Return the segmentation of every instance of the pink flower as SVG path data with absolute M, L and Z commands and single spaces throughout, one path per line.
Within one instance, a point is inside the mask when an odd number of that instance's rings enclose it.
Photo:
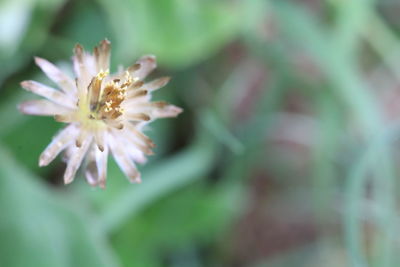
M 72 182 L 79 167 L 85 161 L 85 176 L 90 185 L 95 186 L 105 187 L 106 179 L 108 154 L 111 153 L 119 166 L 131 182 L 141 182 L 140 174 L 136 167 L 135 162 L 142 163 L 146 161 L 145 155 L 151 155 L 154 143 L 146 136 L 142 132 L 145 125 L 157 118 L 174 117 L 181 113 L 182 109 L 164 102 L 151 102 L 151 92 L 165 86 L 169 80 L 167 76 L 146 83 L 142 81 L 156 66 L 156 58 L 151 55 L 144 56 L 125 71 L 120 71 L 114 74 L 109 74 L 110 54 L 111 46 L 109 40 L 104 40 L 94 49 L 93 54 L 86 52 L 80 44 L 76 45 L 74 49 L 73 65 L 76 78 L 75 80 L 65 74 L 53 64 L 42 58 L 35 58 L 35 62 L 50 79 L 57 84 L 60 90 L 55 89 L 34 81 L 23 81 L 20 86 L 47 99 L 27 101 L 19 105 L 20 111 L 26 114 L 44 116 L 54 116 L 55 120 L 68 124 L 54 138 L 40 156 L 39 166 L 47 166 L 61 151 L 65 150 L 67 165 L 64 175 L 65 185 Z

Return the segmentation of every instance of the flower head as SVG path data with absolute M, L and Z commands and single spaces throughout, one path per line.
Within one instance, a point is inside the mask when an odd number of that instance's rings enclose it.
M 144 78 L 157 67 L 155 57 L 151 55 L 144 56 L 126 70 L 121 70 L 114 74 L 109 74 L 110 56 L 110 44 L 109 40 L 104 40 L 94 49 L 93 54 L 85 52 L 82 46 L 78 44 L 74 47 L 73 65 L 76 76 L 75 80 L 65 74 L 53 64 L 42 58 L 35 58 L 35 62 L 48 77 L 59 86 L 59 90 L 50 87 L 34 81 L 22 81 L 21 86 L 27 90 L 47 99 L 28 101 L 20 104 L 19 108 L 24 114 L 47 116 L 54 116 L 55 120 L 68 124 L 54 138 L 40 156 L 39 166 L 47 166 L 61 151 L 65 150 L 67 165 L 64 175 L 65 185 L 72 182 L 79 167 L 84 164 L 86 180 L 93 186 L 105 187 L 108 154 L 111 153 L 119 166 L 131 182 L 141 182 L 140 174 L 136 167 L 135 162 L 142 163 L 146 161 L 145 155 L 151 155 L 154 144 L 147 136 L 142 133 L 144 126 L 156 118 L 176 117 L 183 109 L 164 102 L 151 102 L 151 92 L 160 88 L 168 83 L 169 77 L 163 77 L 144 84 Z

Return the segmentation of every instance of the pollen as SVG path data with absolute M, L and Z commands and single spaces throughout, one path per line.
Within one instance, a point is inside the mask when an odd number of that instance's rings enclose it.
M 117 79 L 112 80 L 105 83 L 102 81 L 106 80 L 109 74 L 108 71 L 100 71 L 92 80 L 88 88 L 88 94 L 90 98 L 89 104 L 90 106 L 90 116 L 96 119 L 103 120 L 111 119 L 115 119 L 119 117 L 123 114 L 124 110 L 121 106 L 122 102 L 126 99 L 127 95 L 127 91 L 131 86 L 135 82 L 129 72 L 125 72 L 124 81 Z

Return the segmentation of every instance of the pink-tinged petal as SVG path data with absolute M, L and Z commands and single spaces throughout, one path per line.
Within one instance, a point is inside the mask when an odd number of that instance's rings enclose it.
M 124 146 L 124 145 L 119 142 L 118 136 L 111 136 L 110 134 L 109 142 L 111 151 L 115 160 L 121 169 L 124 173 L 129 179 L 132 183 L 140 183 L 141 181 L 140 174 L 137 169 L 134 163 L 130 158 Z
M 76 114 L 72 112 L 71 113 L 63 114 L 58 114 L 54 116 L 55 121 L 66 123 L 71 123 L 75 121 L 76 119 Z
M 48 116 L 53 116 L 63 114 L 67 114 L 73 111 L 72 110 L 72 109 L 67 108 L 54 103 L 47 100 L 32 100 L 30 101 L 26 101 L 18 105 L 20 112 L 31 115 Z
M 129 99 L 135 99 L 140 98 L 146 96 L 147 96 L 148 92 L 148 90 L 138 89 L 136 90 L 129 90 L 127 94 L 127 99 L 124 101 L 127 101 Z
M 149 92 L 157 90 L 163 87 L 170 81 L 170 77 L 163 77 L 156 79 L 150 82 L 144 84 L 141 88 L 141 89 L 149 91 Z
M 123 129 L 124 128 L 124 124 L 120 121 L 111 119 L 106 119 L 108 120 L 104 120 L 109 127 L 118 129 L 119 130 Z
M 44 97 L 53 102 L 65 107 L 71 108 L 75 108 L 77 104 L 73 102 L 71 98 L 70 98 L 64 93 L 55 89 L 34 81 L 25 81 L 21 82 L 21 86 L 28 91 L 32 92 L 36 94 Z
M 74 140 L 77 135 L 78 131 L 76 127 L 73 125 L 69 125 L 63 129 L 54 137 L 52 141 L 41 154 L 39 160 L 39 165 L 40 167 L 45 166 L 47 166 L 62 150 Z
M 140 118 L 138 118 L 138 114 L 146 114 L 150 119 L 160 118 L 175 117 L 183 111 L 183 109 L 163 101 L 153 102 L 138 102 L 132 103 L 133 100 L 129 100 L 124 107 L 126 114 L 126 119 L 133 121 L 140 121 Z M 141 119 L 143 122 L 147 120 Z
M 66 75 L 58 68 L 53 64 L 46 60 L 38 57 L 35 57 L 35 62 L 48 77 L 50 79 L 54 82 L 66 93 L 71 96 L 75 96 L 76 94 L 76 89 L 75 82 L 71 78 Z
M 125 118 L 130 121 L 150 121 L 151 119 L 151 118 L 148 114 L 142 113 L 126 113 Z
M 180 114 L 183 110 L 182 108 L 172 105 L 166 105 L 166 106 L 159 108 L 152 109 L 151 113 L 151 117 L 156 118 L 162 118 L 175 117 Z
M 84 142 L 88 139 L 92 139 L 93 138 L 93 134 L 86 129 L 82 127 L 77 137 L 76 138 L 75 142 L 75 146 L 79 148 L 83 146 Z
M 150 94 L 139 96 L 133 97 L 132 99 L 131 95 L 133 94 L 129 93 L 128 94 L 128 98 L 122 102 L 122 106 L 125 110 L 129 110 L 130 113 L 137 113 L 142 111 L 142 105 L 148 105 L 150 100 L 151 100 L 151 96 Z
M 73 181 L 77 171 L 81 164 L 83 159 L 87 152 L 89 148 L 92 141 L 92 136 L 89 136 L 84 140 L 80 147 L 72 146 L 71 145 L 71 149 L 69 157 L 67 162 L 67 166 L 66 170 L 64 174 L 64 183 L 67 184 L 71 183 Z
M 155 147 L 155 145 L 153 141 L 147 136 L 143 134 L 140 130 L 141 129 L 137 129 L 137 126 L 133 125 L 133 124 L 128 122 L 128 123 L 125 124 L 125 130 L 130 137 L 133 138 L 138 142 L 143 145 L 145 145 L 151 148 Z
M 90 185 L 94 187 L 98 185 L 98 171 L 95 158 L 93 154 L 95 153 L 93 149 L 92 151 L 90 151 L 86 157 L 87 161 L 84 173 L 87 181 Z
M 96 150 L 96 160 L 98 171 L 98 177 L 99 185 L 101 188 L 105 188 L 106 183 L 107 169 L 108 156 L 109 152 L 107 145 L 102 153 L 100 150 Z
M 106 147 L 105 132 L 100 130 L 95 132 L 94 131 L 94 136 L 95 142 L 97 146 L 98 150 L 103 151 L 104 151 Z
M 153 155 L 153 152 L 151 151 L 151 147 L 145 144 L 144 144 L 137 140 L 134 135 L 132 135 L 130 131 L 124 128 L 123 130 L 118 132 L 118 137 L 120 142 L 123 143 L 125 149 L 130 158 L 139 163 L 144 164 L 147 160 L 144 154 L 149 155 Z M 114 136 L 116 136 L 115 133 Z
M 142 80 L 157 67 L 156 61 L 156 57 L 153 55 L 146 55 L 142 57 L 137 61 L 137 63 L 133 66 L 139 66 L 136 70 L 132 71 L 131 74 L 134 79 L 137 79 Z M 140 65 L 136 65 L 136 64 L 138 64 Z
M 96 63 L 97 72 L 109 70 L 110 58 L 111 43 L 107 40 L 103 40 L 98 46 L 94 48 L 94 55 Z
M 92 55 L 86 53 L 81 45 L 77 44 L 74 49 L 74 53 L 73 62 L 75 72 L 77 77 L 78 97 L 82 100 L 87 93 L 87 89 L 90 83 L 92 78 L 96 75 L 96 66 L 94 58 Z
M 100 186 L 101 188 L 105 188 L 106 180 L 107 167 L 108 153 L 108 147 L 105 147 L 104 151 L 103 152 L 99 150 L 94 146 L 92 146 L 90 153 L 88 157 L 88 163 L 85 171 L 85 175 L 87 180 L 90 185 L 95 186 Z
M 110 43 L 104 39 L 94 50 L 94 54 L 86 53 L 81 45 L 75 45 L 73 60 L 76 79 L 72 80 L 64 74 L 55 66 L 46 60 L 39 58 L 34 59 L 39 67 L 55 82 L 61 87 L 60 91 L 33 81 L 26 81 L 21 84 L 24 88 L 49 100 L 36 100 L 23 103 L 18 107 L 23 113 L 38 115 L 53 115 L 56 120 L 71 125 L 58 133 L 39 158 L 40 167 L 49 164 L 64 149 L 64 159 L 67 163 L 63 181 L 67 184 L 72 182 L 81 164 L 85 159 L 85 176 L 89 183 L 94 186 L 105 187 L 108 155 L 111 152 L 119 166 L 131 182 L 141 182 L 140 175 L 135 164 L 146 162 L 146 155 L 152 155 L 151 149 L 155 146 L 151 139 L 144 135 L 142 131 L 151 120 L 156 118 L 173 117 L 181 113 L 182 109 L 164 102 L 151 102 L 151 92 L 164 86 L 170 81 L 168 77 L 160 78 L 144 84 L 145 77 L 156 68 L 156 58 L 151 55 L 144 56 L 126 71 L 120 70 L 115 75 L 109 75 L 108 70 L 110 62 Z

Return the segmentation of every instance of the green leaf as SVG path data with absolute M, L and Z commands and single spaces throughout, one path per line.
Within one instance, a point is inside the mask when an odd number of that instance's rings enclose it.
M 212 186 L 200 180 L 192 186 L 187 186 L 183 189 L 177 191 L 172 195 L 165 197 L 154 203 L 133 220 L 123 226 L 118 232 L 113 240 L 122 262 L 131 266 L 142 266 L 143 262 L 153 262 L 151 266 L 162 266 L 162 257 L 154 257 L 154 255 L 174 255 L 174 258 L 186 258 L 197 251 L 195 244 L 208 244 L 212 246 L 216 246 L 216 241 L 229 230 L 235 216 L 242 211 L 241 204 L 245 195 L 244 188 L 234 183 Z M 133 244 L 140 244 L 133 251 L 127 248 Z
M 147 0 L 126 1 L 122 0 L 111 1 L 99 0 L 107 14 L 115 33 L 117 58 L 122 60 L 126 64 L 130 63 L 138 56 L 145 53 L 155 54 L 161 63 L 174 67 L 181 67 L 196 63 L 214 53 L 232 39 L 239 28 L 239 10 L 238 5 L 234 5 L 229 1 L 215 1 L 193 0 L 188 1 L 174 0 L 169 1 Z
M 0 31 L 2 36 L 0 38 L 0 62 L 8 68 L 3 68 L 0 74 L 0 84 L 3 79 L 16 70 L 25 62 L 28 60 L 31 55 L 46 39 L 52 21 L 56 13 L 64 2 L 64 0 L 17 0 L 13 1 L 2 1 L 0 4 Z
M 87 217 L 79 207 L 70 205 L 67 199 L 61 198 L 53 194 L 38 182 L 38 178 L 27 172 L 12 159 L 12 155 L 0 147 L 0 208 L 1 212 L 0 229 L 0 266 L 36 266 L 40 267 L 65 266 L 115 266 L 116 264 L 111 252 L 107 248 L 103 233 L 99 232 L 97 224 Z
M 215 145 L 212 138 L 203 138 L 186 150 L 169 159 L 153 168 L 149 169 L 143 173 L 143 177 L 147 177 L 140 186 L 136 186 L 130 187 L 122 192 L 105 207 L 102 213 L 102 222 L 104 223 L 105 231 L 110 232 L 116 229 L 123 224 L 147 205 L 190 182 L 204 175 L 212 165 L 215 154 Z

